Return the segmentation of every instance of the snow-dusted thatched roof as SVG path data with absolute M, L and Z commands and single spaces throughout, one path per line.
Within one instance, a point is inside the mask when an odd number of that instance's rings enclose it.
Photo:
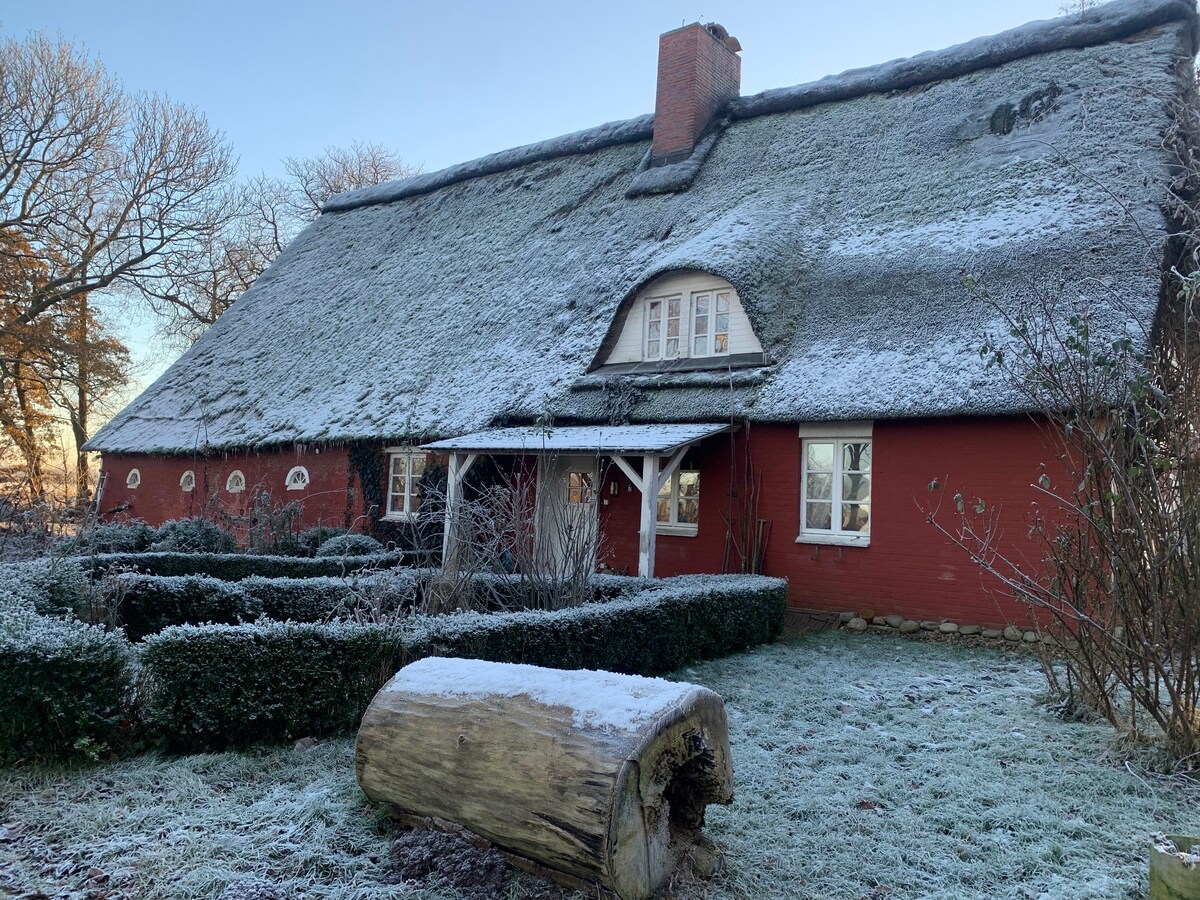
M 1021 401 L 977 353 L 985 332 L 999 327 L 961 284 L 964 269 L 984 276 L 992 296 L 1015 306 L 1040 286 L 1092 301 L 1100 331 L 1146 331 L 1157 307 L 1166 220 L 1162 209 L 1171 160 L 1162 145 L 1167 100 L 1181 90 L 1176 61 L 1194 53 L 1195 8 L 1182 0 L 1120 0 L 1078 16 L 1039 23 L 942 51 L 733 101 L 727 123 L 702 163 L 648 179 L 643 170 L 653 118 L 633 119 L 337 198 L 197 344 L 89 442 L 94 450 L 178 452 L 296 442 L 432 439 L 554 415 L 562 421 L 605 422 L 619 408 L 635 421 L 801 421 L 1019 412 Z M 735 285 L 766 352 L 767 366 L 733 373 L 683 372 L 610 380 L 591 369 L 606 334 L 640 284 L 661 272 L 691 268 L 717 273 Z

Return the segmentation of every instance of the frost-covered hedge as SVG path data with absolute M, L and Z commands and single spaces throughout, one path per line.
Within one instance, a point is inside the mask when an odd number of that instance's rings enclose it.
M 133 690 L 133 654 L 127 641 L 118 634 L 72 620 L 38 615 L 29 604 L 11 596 L 0 598 L 0 762 L 32 757 L 95 757 L 115 742 Z
M 380 615 L 412 607 L 417 593 L 416 579 L 407 571 L 355 573 L 345 578 L 264 578 L 254 575 L 237 583 L 204 576 L 162 576 L 125 573 L 118 576 L 113 620 L 124 627 L 129 639 L 139 641 L 170 626 L 201 623 L 232 624 L 255 621 L 261 617 L 280 621 L 317 622 L 354 613 Z
M 380 542 L 368 535 L 350 532 L 332 537 L 322 542 L 316 551 L 316 557 L 321 558 L 354 557 L 370 556 L 383 552 L 384 548 Z
M 135 568 L 145 574 L 167 576 L 203 575 L 228 581 L 239 581 L 252 576 L 271 578 L 294 578 L 335 577 L 368 568 L 386 569 L 401 565 L 404 558 L 402 554 L 388 553 L 333 559 L 241 554 L 152 552 L 133 554 L 100 554 L 78 560 L 97 574 L 112 568 L 126 570 Z
M 403 642 L 395 630 L 382 627 L 341 623 L 327 624 L 262 622 L 251 626 L 174 626 L 146 639 L 142 659 L 150 690 L 143 721 L 176 750 L 217 748 L 331 733 L 353 728 L 382 683 L 405 662 Z
M 92 585 L 87 568 L 77 559 L 39 558 L 20 562 L 0 564 L 0 589 L 25 601 L 41 614 L 57 615 L 73 611 L 90 596 Z
M 782 627 L 786 601 L 786 581 L 758 576 L 718 576 L 694 575 L 648 582 L 654 586 L 627 597 L 554 612 L 521 612 L 502 614 L 467 614 L 411 620 L 406 629 L 412 656 L 456 656 L 570 669 L 585 668 L 633 674 L 654 674 L 669 671 L 691 660 L 721 656 L 777 637 Z M 621 582 L 614 582 L 608 588 L 617 591 Z
M 413 617 L 401 626 L 267 623 L 233 626 L 173 627 L 146 639 L 142 660 L 149 687 L 145 719 L 179 749 L 206 749 L 352 728 L 377 688 L 404 662 L 429 655 L 457 656 L 567 668 L 593 668 L 635 674 L 661 674 L 694 659 L 721 656 L 776 637 L 781 629 L 786 601 L 786 581 L 753 576 L 686 576 L 657 582 L 633 596 L 560 611 Z M 610 582 L 606 589 L 617 591 L 623 582 Z

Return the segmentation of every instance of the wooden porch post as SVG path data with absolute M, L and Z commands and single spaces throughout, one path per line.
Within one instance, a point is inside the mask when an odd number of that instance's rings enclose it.
M 657 454 L 649 453 L 643 455 L 643 468 L 641 482 L 641 504 L 638 573 L 639 577 L 654 578 L 654 569 L 656 542 L 657 496 L 659 485 L 659 458 Z
M 446 569 L 456 566 L 457 542 L 455 516 L 457 516 L 462 494 L 462 481 L 476 458 L 476 454 L 463 454 L 451 452 L 448 459 L 448 467 L 443 542 L 442 567 Z

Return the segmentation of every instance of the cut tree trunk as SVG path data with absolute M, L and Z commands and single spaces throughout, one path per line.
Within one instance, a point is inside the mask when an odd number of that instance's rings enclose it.
M 718 694 L 699 686 L 602 672 L 557 670 L 459 659 L 429 658 L 406 667 L 375 697 L 363 718 L 357 741 L 357 775 L 369 799 L 392 804 L 398 813 L 449 820 L 511 852 L 551 869 L 605 885 L 627 900 L 648 897 L 685 863 L 712 869 L 712 844 L 701 834 L 706 804 L 732 801 L 732 771 L 723 701 Z

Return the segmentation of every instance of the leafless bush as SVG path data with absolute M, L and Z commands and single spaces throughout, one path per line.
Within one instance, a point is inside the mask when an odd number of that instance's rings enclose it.
M 452 532 L 451 552 L 425 595 L 425 612 L 438 613 L 462 609 L 494 611 L 519 608 L 551 610 L 580 605 L 591 598 L 590 578 L 604 554 L 596 507 L 599 484 L 603 482 L 603 471 L 593 482 L 587 478 L 570 484 L 565 497 L 551 499 L 549 490 L 538 503 L 536 474 L 521 465 L 513 469 L 496 473 L 488 482 L 471 488 L 455 505 L 450 525 Z M 445 494 L 429 498 L 437 508 L 446 509 Z M 546 456 L 543 465 L 553 470 L 555 457 Z
M 1045 666 L 1051 688 L 1075 708 L 1096 712 L 1132 740 L 1161 735 L 1172 759 L 1200 761 L 1200 479 L 1200 369 L 1196 368 L 1200 276 L 1176 277 L 1165 323 L 1155 336 L 1104 335 L 1088 307 L 1067 308 L 1053 296 L 1044 296 L 1008 320 L 1011 339 L 984 348 L 992 363 L 1008 375 L 1044 423 L 1047 441 L 1056 450 L 1033 485 L 1042 498 L 1028 530 L 1041 558 L 1029 564 L 1014 545 L 1001 543 L 994 509 L 983 499 L 955 493 L 950 522 L 943 514 L 944 486 L 932 482 L 929 520 L 1028 605 L 1061 650 L 1065 676 L 1052 665 Z M 999 310 L 982 286 L 973 284 L 981 300 Z

